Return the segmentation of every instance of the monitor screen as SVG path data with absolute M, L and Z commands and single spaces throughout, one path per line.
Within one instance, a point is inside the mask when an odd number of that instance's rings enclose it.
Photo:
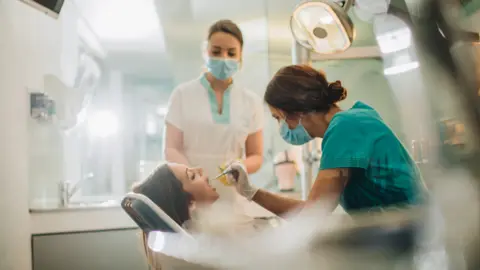
M 60 11 L 63 5 L 64 0 L 32 0 L 35 2 L 52 11 L 56 13 L 60 13 Z
M 31 6 L 48 15 L 52 17 L 57 18 L 63 6 L 64 2 L 64 0 L 19 0 Z

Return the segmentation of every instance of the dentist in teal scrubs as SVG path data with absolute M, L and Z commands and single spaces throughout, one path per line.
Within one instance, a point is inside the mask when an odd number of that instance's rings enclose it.
M 362 102 L 357 102 L 349 109 L 343 110 L 336 104 L 346 98 L 347 90 L 342 86 L 340 81 L 329 82 L 323 73 L 308 66 L 292 65 L 279 70 L 268 85 L 264 98 L 270 109 L 272 115 L 279 123 L 279 131 L 284 140 L 293 145 L 302 145 L 316 138 L 322 138 L 322 153 L 319 170 L 306 202 L 280 196 L 258 188 L 251 184 L 242 164 L 232 164 L 229 168 L 237 170 L 240 174 L 232 174 L 237 189 L 244 197 L 255 202 L 274 213 L 280 215 L 315 201 L 325 199 L 332 211 L 340 204 L 347 213 L 362 211 L 373 211 L 391 208 L 401 208 L 422 203 L 425 189 L 418 168 L 403 145 L 374 108 Z
M 231 161 L 239 159 L 249 173 L 253 173 L 260 169 L 263 161 L 263 134 L 264 108 L 261 98 L 234 81 L 234 76 L 241 66 L 243 45 L 244 41 L 241 31 L 236 24 L 229 20 L 221 20 L 216 22 L 210 27 L 206 38 L 207 44 L 205 55 L 205 64 L 206 70 L 197 78 L 181 84 L 176 87 L 171 95 L 166 116 L 165 147 L 165 156 L 167 161 L 200 168 L 197 173 L 207 175 L 212 178 L 221 173 L 219 169 Z M 234 187 L 222 185 L 220 181 L 210 182 L 220 195 L 220 201 L 230 202 L 235 204 L 240 201 L 247 202 L 236 191 Z

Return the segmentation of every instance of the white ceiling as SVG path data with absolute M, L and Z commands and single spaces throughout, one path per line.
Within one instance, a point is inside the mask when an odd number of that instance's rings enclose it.
M 140 50 L 154 53 L 165 52 L 165 32 L 169 33 L 170 38 L 184 41 L 204 37 L 210 24 L 219 19 L 230 19 L 238 23 L 244 34 L 246 41 L 265 40 L 267 32 L 267 22 L 265 1 L 253 0 L 242 1 L 234 0 L 191 0 L 187 1 L 181 0 L 174 1 L 154 0 L 74 0 L 81 13 L 97 36 L 104 47 L 109 51 L 136 51 Z M 273 30 L 279 34 L 290 35 L 289 31 L 283 31 Z M 289 0 L 285 2 L 297 2 Z M 175 12 L 171 11 L 176 8 Z
M 230 19 L 236 22 L 243 31 L 245 43 L 245 53 L 267 53 L 269 44 L 269 32 L 275 33 L 276 42 L 284 37 L 291 39 L 287 24 L 281 24 L 277 27 L 271 24 L 269 14 L 267 14 L 267 6 L 275 2 L 276 7 L 281 7 L 283 3 L 296 3 L 296 0 L 231 0 L 80 0 L 73 0 L 90 27 L 98 38 L 100 43 L 108 53 L 107 64 L 128 73 L 136 73 L 145 76 L 171 76 L 175 71 L 175 62 L 186 61 L 190 58 L 201 59 L 201 49 L 209 26 L 215 21 L 221 19 Z M 193 65 L 201 65 L 194 62 Z
M 154 0 L 76 0 L 76 3 L 81 13 L 107 50 L 122 51 L 135 51 L 140 48 L 144 51 L 159 52 L 163 52 L 165 49 L 163 29 L 161 27 L 158 16 L 155 9 Z
M 140 73 L 145 76 L 162 74 L 166 76 L 170 76 L 178 59 L 186 61 L 190 58 L 198 59 L 201 53 L 201 47 L 210 24 L 219 19 L 230 19 L 238 23 L 245 37 L 245 53 L 267 53 L 273 57 L 277 55 L 289 55 L 291 46 L 292 38 L 289 28 L 289 16 L 300 0 L 158 0 L 74 0 L 83 16 L 99 38 L 100 42 L 109 53 L 109 61 L 111 65 L 119 67 L 127 72 Z M 470 25 L 480 25 L 479 19 L 471 19 L 476 22 Z M 471 18 L 480 18 L 480 11 Z
M 174 0 L 74 0 L 81 13 L 109 55 L 107 61 L 110 66 L 116 66 L 126 72 L 140 73 L 145 76 L 156 76 L 159 72 L 167 76 L 173 71 L 169 68 L 174 60 L 184 57 L 185 52 L 190 53 L 194 50 L 197 55 L 201 57 L 201 48 L 209 26 L 216 20 L 228 18 L 236 22 L 243 31 L 245 42 L 245 53 L 268 52 L 268 32 L 273 32 L 277 41 L 283 37 L 292 38 L 288 29 L 288 24 L 281 24 L 277 27 L 270 24 L 267 15 L 267 6 L 272 0 Z M 296 3 L 296 0 L 277 0 L 276 7 L 280 7 L 282 3 Z
M 262 16 L 265 16 L 265 10 L 266 6 L 264 1 L 260 0 L 240 0 L 191 0 L 190 5 L 194 21 L 205 22 L 211 22 L 213 18 L 221 17 L 230 19 L 234 21 L 239 21 L 255 19 Z
M 174 73 L 182 72 L 186 62 L 191 61 L 195 67 L 201 65 L 201 48 L 209 26 L 216 20 L 228 18 L 238 23 L 245 37 L 245 53 L 264 54 L 271 58 L 282 56 L 289 57 L 292 39 L 289 27 L 289 19 L 291 13 L 300 0 L 171 0 L 73 0 L 92 29 L 99 38 L 100 42 L 108 52 L 108 64 L 128 73 L 134 73 L 146 76 L 170 76 Z M 480 25 L 478 18 L 473 25 Z M 480 12 L 471 17 L 480 17 Z M 360 26 L 358 30 L 365 32 Z M 359 37 L 367 34 L 360 34 Z

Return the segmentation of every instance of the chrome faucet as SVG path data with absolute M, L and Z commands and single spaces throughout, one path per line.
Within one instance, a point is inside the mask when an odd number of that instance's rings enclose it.
M 90 173 L 76 183 L 73 187 L 71 187 L 71 183 L 67 181 L 61 182 L 59 185 L 59 193 L 60 201 L 59 203 L 61 207 L 65 207 L 69 206 L 71 197 L 77 193 L 84 181 L 90 179 L 94 177 L 93 173 Z

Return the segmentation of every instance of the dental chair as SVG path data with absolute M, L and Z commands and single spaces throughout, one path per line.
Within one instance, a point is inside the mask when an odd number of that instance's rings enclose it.
M 121 203 L 122 208 L 139 227 L 144 232 L 148 234 L 152 231 L 159 231 L 171 233 L 179 233 L 189 235 L 186 231 L 174 221 L 159 207 L 147 197 L 141 194 L 130 192 L 124 198 Z
M 177 234 L 191 239 L 191 235 L 187 232 L 164 212 L 163 210 L 154 203 L 147 197 L 141 194 L 130 192 L 124 198 L 121 203 L 122 208 L 147 236 L 147 245 L 146 252 L 150 252 L 145 256 L 149 257 L 150 262 L 154 265 L 151 269 L 173 270 L 178 269 L 207 270 L 211 269 L 196 265 L 177 258 L 175 258 L 162 254 L 151 249 L 151 243 L 155 243 L 158 238 L 163 238 L 163 234 Z M 165 245 L 173 243 L 165 243 Z M 160 265 L 159 269 L 156 265 Z

